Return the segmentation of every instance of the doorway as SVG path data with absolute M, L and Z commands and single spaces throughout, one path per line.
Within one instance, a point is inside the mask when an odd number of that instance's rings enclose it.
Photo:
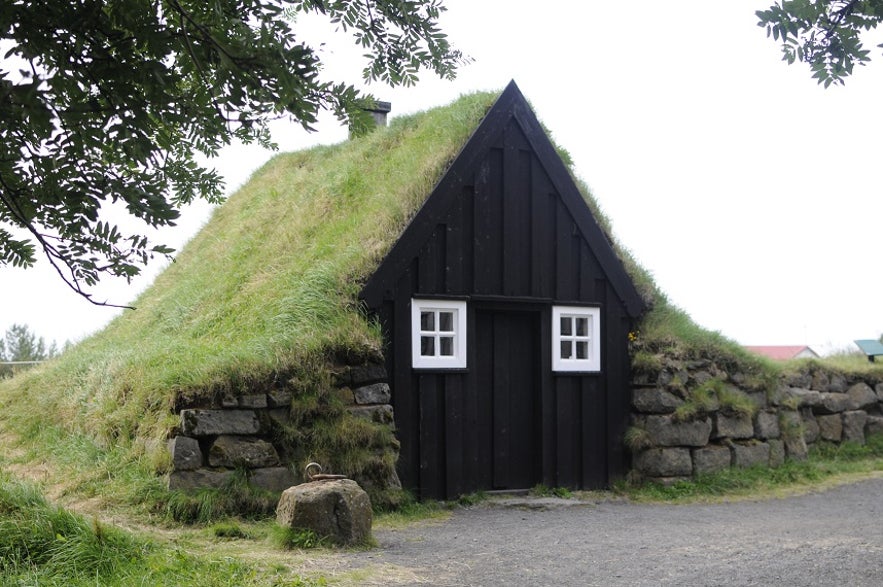
M 498 311 L 476 310 L 476 392 L 480 408 L 478 453 L 483 466 L 490 475 L 490 489 L 521 489 L 533 487 L 541 478 L 539 427 L 539 348 L 539 312 Z

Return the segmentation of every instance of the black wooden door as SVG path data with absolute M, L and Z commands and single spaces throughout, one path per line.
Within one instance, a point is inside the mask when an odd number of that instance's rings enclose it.
M 529 312 L 476 311 L 476 371 L 477 395 L 483 416 L 478 424 L 481 429 L 478 436 L 483 446 L 477 447 L 481 466 L 486 468 L 484 478 L 491 481 L 489 489 L 518 489 L 532 487 L 539 482 L 541 469 L 538 434 L 539 340 L 538 313 Z

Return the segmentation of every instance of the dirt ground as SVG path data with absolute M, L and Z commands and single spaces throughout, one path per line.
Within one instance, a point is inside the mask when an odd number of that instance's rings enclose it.
M 496 586 L 501 585 L 744 586 L 755 585 L 822 586 L 826 585 L 883 586 L 883 479 L 870 479 L 807 495 L 770 500 L 698 505 L 646 505 L 617 502 L 579 502 L 549 499 L 512 499 L 488 502 L 455 511 L 449 520 L 394 530 L 374 530 L 381 548 L 368 551 L 333 555 L 335 569 L 358 585 Z

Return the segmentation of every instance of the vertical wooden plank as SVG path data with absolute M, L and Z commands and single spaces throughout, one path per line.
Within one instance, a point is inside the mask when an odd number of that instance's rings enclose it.
M 513 122 L 507 128 L 504 136 L 502 209 L 503 221 L 501 236 L 503 245 L 501 263 L 503 270 L 503 294 L 510 296 L 525 296 L 529 294 L 530 276 L 530 237 L 531 225 L 529 216 L 530 212 L 530 164 L 531 154 L 529 146 L 518 125 Z
M 531 236 L 530 250 L 531 258 L 531 295 L 535 297 L 551 298 L 553 294 L 553 279 L 555 263 L 555 239 L 556 205 L 557 197 L 553 192 L 545 172 L 535 156 L 531 156 L 531 204 L 530 208 Z
M 420 495 L 425 498 L 446 499 L 445 462 L 443 454 L 445 444 L 444 423 L 444 403 L 443 399 L 444 389 L 443 376 L 434 374 L 421 374 L 419 378 L 420 402 L 419 424 L 420 428 Z
M 476 229 L 474 217 L 475 205 L 475 189 L 473 185 L 465 185 L 461 194 L 461 223 L 462 229 L 461 233 L 462 277 L 462 293 L 470 293 L 475 282 L 474 271 Z
M 603 298 L 603 294 L 599 299 L 598 295 L 601 291 L 597 286 L 598 281 L 605 282 L 604 275 L 597 263 L 585 240 L 579 239 L 579 252 L 580 272 L 579 299 L 583 301 L 595 301 L 600 302 Z
M 450 374 L 445 376 L 444 426 L 445 430 L 446 445 L 444 453 L 445 461 L 446 495 L 447 499 L 455 498 L 465 492 L 464 481 L 466 472 L 464 448 L 464 421 L 464 398 L 462 381 L 463 377 L 459 374 Z
M 465 293 L 464 286 L 464 243 L 463 238 L 464 228 L 464 205 L 465 193 L 461 191 L 457 196 L 450 210 L 446 224 L 445 252 L 444 273 L 445 293 L 458 295 Z
M 445 270 L 445 255 L 446 251 L 445 242 L 446 231 L 445 226 L 440 224 L 436 226 L 426 244 L 419 253 L 418 280 L 417 292 L 427 294 L 435 294 L 444 292 Z
M 608 404 L 607 414 L 608 476 L 608 483 L 625 475 L 628 469 L 628 458 L 623 441 L 629 418 L 631 393 L 630 369 L 627 334 L 629 329 L 629 323 L 624 309 L 620 304 L 608 303 L 608 313 L 610 325 L 608 339 L 608 363 L 609 367 L 605 381 L 607 387 L 605 391 Z
M 475 363 L 476 379 L 475 387 L 471 391 L 475 396 L 476 423 L 475 430 L 475 456 L 476 465 L 475 488 L 489 488 L 493 486 L 493 392 L 494 386 L 493 373 L 493 349 L 494 339 L 492 315 L 484 312 L 476 312 L 477 359 Z
M 493 488 L 511 488 L 510 462 L 512 457 L 511 450 L 511 424 L 512 420 L 509 389 L 510 385 L 510 369 L 506 360 L 510 355 L 509 347 L 511 334 L 508 321 L 498 319 L 498 315 L 493 315 L 493 397 Z
M 482 294 L 500 294 L 502 285 L 502 267 L 500 262 L 502 255 L 502 149 L 494 148 L 489 151 L 487 158 L 483 164 L 477 181 L 474 212 L 476 232 L 475 237 L 475 292 Z
M 420 491 L 419 467 L 419 384 L 411 369 L 411 326 L 410 301 L 412 290 L 413 272 L 409 270 L 402 273 L 396 284 L 393 318 L 391 325 L 393 355 L 395 359 L 394 368 L 391 372 L 392 380 L 392 398 L 398 437 L 401 444 L 398 467 L 400 478 L 405 488 Z
M 557 379 L 552 375 L 551 364 L 551 308 L 545 308 L 541 314 L 540 321 L 540 354 L 539 358 L 541 387 L 540 392 L 540 429 L 539 433 L 540 443 L 542 482 L 549 487 L 558 486 L 557 475 L 557 392 L 556 385 Z
M 579 271 L 578 251 L 574 236 L 575 225 L 571 216 L 562 203 L 558 202 L 556 206 L 556 277 L 555 297 L 559 300 L 566 301 L 575 301 L 578 295 Z
M 578 421 L 580 412 L 579 407 L 578 380 L 573 376 L 557 378 L 557 452 L 558 456 L 557 479 L 557 485 L 567 487 L 577 487 L 580 477 L 578 469 L 580 442 Z
M 536 315 L 532 313 L 521 312 L 502 315 L 510 321 L 509 342 L 510 347 L 509 358 L 510 383 L 509 388 L 511 454 L 510 461 L 510 483 L 513 488 L 531 487 L 539 481 L 536 452 L 538 443 L 536 433 L 537 366 L 536 339 L 537 334 L 535 330 Z
M 607 430 L 606 421 L 607 409 L 601 377 L 597 376 L 585 376 L 580 378 L 581 384 L 582 407 L 581 411 L 582 429 L 582 476 L 580 486 L 585 489 L 600 489 L 607 486 Z

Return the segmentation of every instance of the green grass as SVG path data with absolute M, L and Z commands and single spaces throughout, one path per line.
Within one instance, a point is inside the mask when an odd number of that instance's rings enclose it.
M 656 501 L 685 502 L 745 497 L 769 497 L 804 490 L 819 488 L 845 480 L 851 480 L 883 472 L 883 436 L 872 436 L 864 446 L 849 442 L 841 444 L 818 443 L 811 448 L 806 461 L 788 461 L 779 468 L 758 467 L 729 469 L 718 473 L 699 476 L 692 480 L 681 481 L 669 486 L 649 482 L 636 485 L 622 482 L 616 486 L 615 491 L 637 502 Z
M 193 586 L 324 585 L 324 579 L 307 579 L 291 574 L 279 577 L 270 572 L 228 557 L 218 557 L 194 554 L 182 548 L 137 535 L 76 514 L 48 503 L 35 486 L 13 480 L 7 475 L 0 474 L 0 585 L 75 586 L 100 586 L 159 585 Z

